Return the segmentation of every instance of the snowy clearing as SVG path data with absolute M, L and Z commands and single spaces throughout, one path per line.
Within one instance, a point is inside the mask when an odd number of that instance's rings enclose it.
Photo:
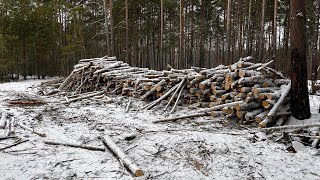
M 1 179 L 124 179 L 212 179 L 319 179 L 320 154 L 318 150 L 310 147 L 293 154 L 286 149 L 290 144 L 276 143 L 270 134 L 267 139 L 261 138 L 257 129 L 239 125 L 231 121 L 225 120 L 221 123 L 211 122 L 212 117 L 206 117 L 184 120 L 173 123 L 153 124 L 152 121 L 169 116 L 162 110 L 164 106 L 159 106 L 153 110 L 136 112 L 144 103 L 133 98 L 109 96 L 111 100 L 105 101 L 91 99 L 79 101 L 68 105 L 61 104 L 62 96 L 37 96 L 38 89 L 34 86 L 44 81 L 36 80 L 25 81 L 0 84 L 0 112 L 6 111 L 14 115 L 15 120 L 40 132 L 45 132 L 48 136 L 44 138 L 18 127 L 15 128 L 16 138 L 0 140 L 0 149 L 22 140 L 28 141 L 1 151 L 0 169 Z M 99 137 L 106 133 L 110 135 L 113 139 L 125 152 L 145 173 L 144 177 L 135 178 L 117 159 L 110 151 L 103 152 L 87 150 L 69 147 L 47 145 L 42 142 L 46 140 L 50 140 L 104 147 Z M 310 96 L 312 118 L 303 123 L 320 123 L 320 118 L 318 111 L 320 100 L 320 96 Z M 33 106 L 14 106 L 7 103 L 15 99 L 28 98 L 40 99 L 48 103 L 43 105 Z M 184 107 L 179 107 L 174 115 L 183 115 L 192 113 L 197 110 Z M 129 99 L 133 100 L 132 105 L 128 113 L 124 112 Z M 289 124 L 301 124 L 301 122 L 291 118 Z M 6 131 L 0 130 L 1 138 Z

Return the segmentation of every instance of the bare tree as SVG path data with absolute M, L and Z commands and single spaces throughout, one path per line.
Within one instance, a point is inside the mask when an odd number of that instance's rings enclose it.
M 177 68 L 179 68 L 179 66 L 180 66 L 183 61 L 184 63 L 184 5 L 185 7 L 184 2 L 184 0 L 180 0 L 180 49 L 179 47 L 180 53 L 180 59 L 179 57 L 180 62 L 177 63 Z
M 273 26 L 272 44 L 272 58 L 275 58 L 276 56 L 276 51 L 277 45 L 276 47 L 277 31 L 277 18 L 278 4 L 278 0 L 274 0 L 274 11 Z
M 162 68 L 164 63 L 163 62 L 163 38 L 164 28 L 163 30 L 164 26 L 163 28 L 164 24 L 163 9 L 163 0 L 161 0 L 160 15 L 160 59 L 159 57 L 160 61 L 160 65 Z
M 231 24 L 230 26 L 231 20 L 231 0 L 228 0 L 227 3 L 227 25 L 226 30 L 227 28 L 226 35 L 227 41 L 226 39 L 227 47 L 227 64 L 231 63 L 231 51 L 230 53 L 231 49 L 231 30 L 230 28 Z
M 109 4 L 110 18 L 110 37 L 111 35 L 110 44 L 110 55 L 113 56 L 114 54 L 114 38 L 113 27 L 114 29 L 113 24 L 113 0 L 109 0 Z
M 260 27 L 260 31 L 259 48 L 259 57 L 258 55 L 259 60 L 263 62 L 264 60 L 264 28 L 265 16 L 265 12 L 266 0 L 262 0 L 262 7 L 261 16 Z
M 103 0 L 104 8 L 105 21 L 106 35 L 106 46 L 107 54 L 110 55 L 110 51 L 109 38 L 109 28 L 108 13 L 107 4 L 107 0 Z
M 312 60 L 312 64 L 311 77 L 312 83 L 311 90 L 311 94 L 315 94 L 316 92 L 315 84 L 317 80 L 317 75 L 318 75 L 317 71 L 318 65 L 318 37 L 319 25 L 320 5 L 320 0 L 316 0 L 316 4 L 315 17 L 314 21 L 315 21 L 313 28 L 312 43 L 312 57 L 311 55 Z
M 309 118 L 311 116 L 310 111 L 309 98 L 308 94 L 307 79 L 307 67 L 306 54 L 307 50 L 306 45 L 306 21 L 305 0 L 290 0 L 290 33 L 291 55 L 291 66 L 292 70 L 291 75 L 291 109 L 292 115 L 296 118 L 301 120 Z
M 126 63 L 127 61 L 130 65 L 131 62 L 129 60 L 129 31 L 128 18 L 129 14 L 128 16 L 128 0 L 125 0 L 125 16 L 126 32 L 126 42 L 125 47 L 126 45 L 126 51 L 125 55 Z

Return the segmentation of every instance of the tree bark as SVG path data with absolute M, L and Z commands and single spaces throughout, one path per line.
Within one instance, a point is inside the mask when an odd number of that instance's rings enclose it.
M 317 80 L 317 75 L 318 75 L 317 71 L 318 65 L 318 37 L 319 25 L 320 5 L 320 0 L 316 0 L 316 6 L 315 17 L 314 21 L 315 21 L 313 29 L 312 46 L 312 64 L 311 77 L 312 83 L 311 90 L 311 94 L 315 94 L 316 93 L 316 89 L 315 84 Z
M 274 12 L 273 25 L 273 29 L 272 44 L 272 57 L 275 61 L 276 54 L 277 45 L 276 47 L 277 32 L 277 14 L 278 4 L 278 0 L 274 0 Z
M 105 20 L 106 36 L 106 46 L 107 54 L 110 55 L 110 51 L 109 38 L 109 24 L 108 15 L 107 0 L 103 0 L 104 8 L 104 16 Z
M 110 17 L 109 22 L 110 20 L 110 39 L 111 37 L 110 42 L 110 54 L 108 55 L 113 56 L 114 54 L 114 40 L 113 25 L 113 0 L 109 0 L 109 5 Z
M 262 0 L 262 8 L 261 15 L 260 28 L 260 32 L 259 49 L 259 54 L 258 61 L 264 62 L 264 30 L 265 14 L 265 10 L 266 0 Z
M 294 117 L 300 120 L 307 119 L 311 116 L 310 111 L 309 98 L 308 94 L 307 79 L 307 67 L 306 54 L 307 50 L 306 45 L 306 21 L 305 0 L 290 0 L 290 33 L 291 55 L 291 93 L 292 91 L 291 100 L 291 110 Z
M 185 24 L 184 19 L 184 9 L 185 3 L 184 5 L 184 0 L 180 0 L 180 49 L 179 47 L 180 53 L 180 57 L 178 58 L 178 62 L 176 68 L 180 68 L 180 66 L 184 60 L 184 22 Z
M 129 59 L 129 32 L 128 17 L 129 19 L 128 15 L 129 17 L 128 10 L 128 0 L 125 0 L 125 18 L 126 34 L 126 42 L 125 46 L 126 48 L 125 59 L 127 63 L 131 64 L 131 61 Z
M 226 36 L 227 40 L 226 39 L 227 47 L 227 64 L 230 64 L 231 60 L 230 58 L 231 58 L 231 31 L 230 27 L 231 19 L 231 0 L 228 0 L 227 3 L 227 21 L 226 34 L 227 32 Z

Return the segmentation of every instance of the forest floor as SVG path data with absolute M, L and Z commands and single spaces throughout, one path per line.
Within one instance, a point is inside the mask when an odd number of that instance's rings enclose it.
M 17 127 L 15 131 L 18 138 L 27 141 L 16 146 L 0 151 L 0 179 L 162 179 L 187 180 L 204 179 L 320 179 L 320 155 L 319 150 L 308 146 L 304 149 L 294 153 L 287 150 L 291 143 L 276 143 L 272 134 L 263 139 L 258 130 L 253 127 L 239 125 L 231 120 L 224 120 L 219 123 L 210 121 L 212 117 L 206 117 L 184 120 L 173 123 L 154 124 L 151 122 L 168 116 L 161 105 L 152 110 L 136 112 L 145 103 L 139 100 L 117 96 L 108 96 L 109 100 L 104 101 L 91 99 L 83 100 L 66 105 L 61 103 L 63 96 L 40 96 L 37 85 L 44 81 L 36 80 L 23 81 L 0 84 L 0 112 L 9 111 L 17 121 L 48 135 L 44 138 Z M 67 142 L 104 147 L 99 137 L 108 134 L 145 173 L 143 177 L 135 178 L 128 172 L 112 153 L 88 150 L 62 146 L 45 145 L 43 140 L 53 140 L 61 142 Z M 320 103 L 320 96 L 310 96 L 313 117 L 303 123 L 311 123 L 320 122 L 320 115 L 316 114 Z M 30 106 L 19 106 L 9 105 L 9 100 L 30 99 L 44 100 L 44 105 Z M 179 107 L 172 116 L 190 114 L 197 110 L 186 107 Z M 0 140 L 0 149 L 16 142 L 17 138 Z M 124 112 L 129 99 L 133 100 L 129 113 Z M 303 122 L 291 119 L 290 124 Z M 0 130 L 0 135 L 4 135 L 4 130 Z M 130 140 L 126 137 L 135 137 Z

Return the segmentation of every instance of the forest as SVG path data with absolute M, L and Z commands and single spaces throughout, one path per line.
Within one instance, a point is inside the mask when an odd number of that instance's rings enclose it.
M 33 77 L 67 75 L 79 59 L 107 56 L 114 56 L 133 66 L 146 67 L 159 70 L 171 67 L 175 68 L 206 67 L 214 67 L 220 64 L 229 64 L 238 61 L 240 57 L 252 56 L 255 62 L 265 62 L 273 59 L 275 68 L 288 76 L 289 72 L 288 64 L 290 60 L 289 21 L 289 1 L 277 0 L 273 1 L 259 0 L 217 0 L 213 1 L 205 0 L 176 1 L 172 0 L 82 0 L 78 1 L 72 0 L 1 0 L 0 7 L 0 81 L 35 75 Z M 307 56 L 309 77 L 311 73 L 311 62 L 316 56 L 313 50 L 317 51 L 318 19 L 316 1 L 306 1 Z

